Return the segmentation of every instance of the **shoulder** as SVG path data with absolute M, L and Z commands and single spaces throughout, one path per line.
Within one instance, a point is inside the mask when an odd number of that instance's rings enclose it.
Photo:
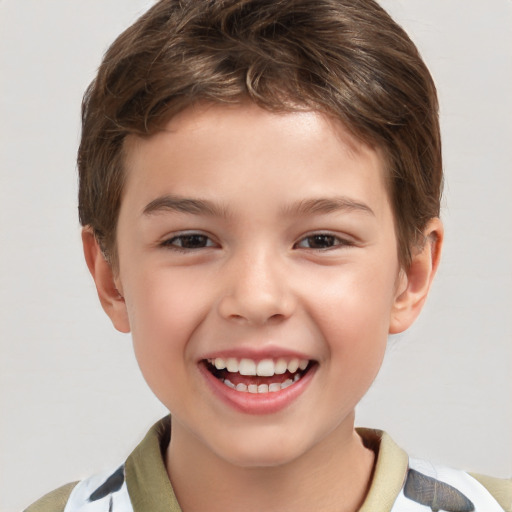
M 432 464 L 431 462 L 417 459 L 410 459 L 406 480 L 401 495 L 408 500 L 437 509 L 444 510 L 500 512 L 512 512 L 512 481 L 508 480 L 470 474 L 466 472 Z
M 359 512 L 421 512 L 427 510 L 447 510 L 459 512 L 512 512 L 512 480 L 494 478 L 452 469 L 423 460 L 411 458 L 384 432 L 373 429 L 357 429 L 366 447 L 375 451 L 376 461 L 372 478 L 367 496 Z
M 24 512 L 63 512 L 70 495 L 72 491 L 78 482 L 71 482 L 47 494 L 28 507 Z
M 162 454 L 168 444 L 170 433 L 170 418 L 166 417 L 155 425 L 151 429 L 144 439 L 121 466 L 66 485 L 49 493 L 27 508 L 24 512 L 102 512 L 109 510 L 116 512 L 132 512 L 134 508 L 139 511 L 163 509 L 171 511 L 180 510 L 165 469 Z
M 69 484 L 45 496 L 25 510 L 25 512 L 102 512 L 106 510 L 120 512 L 133 512 L 133 510 L 127 489 L 124 471 L 124 464 L 114 471 L 110 471 L 97 474 L 73 484 Z
M 478 474 L 471 473 L 470 475 L 480 483 L 496 500 L 502 507 L 505 512 L 512 512 L 512 478 L 506 479 L 496 478 Z

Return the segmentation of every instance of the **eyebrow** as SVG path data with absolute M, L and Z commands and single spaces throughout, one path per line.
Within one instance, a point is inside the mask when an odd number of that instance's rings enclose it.
M 143 210 L 144 215 L 150 215 L 168 211 L 171 212 L 179 212 L 197 215 L 203 215 L 223 217 L 228 217 L 229 213 L 227 209 L 208 200 L 189 198 L 172 195 L 165 195 L 157 198 L 148 203 Z M 350 211 L 358 211 L 375 216 L 375 214 L 371 208 L 364 203 L 358 202 L 344 196 L 329 198 L 321 198 L 305 199 L 284 208 L 282 214 L 289 215 L 328 214 L 328 213 Z
M 164 195 L 153 200 L 144 207 L 143 214 L 146 215 L 151 215 L 157 213 L 166 211 L 187 213 L 191 214 L 200 215 L 217 216 L 224 217 L 228 215 L 226 209 L 208 200 L 189 198 L 171 195 Z
M 359 202 L 344 196 L 337 196 L 339 197 L 311 199 L 302 200 L 284 209 L 284 215 L 326 214 L 336 212 L 343 212 L 358 211 L 375 216 L 374 212 L 367 204 Z

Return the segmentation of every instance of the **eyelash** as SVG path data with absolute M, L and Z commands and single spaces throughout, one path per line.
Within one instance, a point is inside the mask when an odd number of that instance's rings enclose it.
M 346 239 L 341 238 L 331 233 L 325 233 L 319 232 L 310 234 L 302 238 L 295 244 L 294 243 L 294 248 L 301 248 L 320 251 L 326 251 L 334 249 L 341 247 L 346 247 L 354 245 L 354 243 Z M 323 240 L 324 242 L 328 242 L 328 246 L 324 247 L 307 247 L 301 246 L 302 243 L 309 240 L 310 246 L 312 241 L 314 245 L 318 245 Z
M 215 247 L 216 245 L 208 235 L 198 232 L 191 232 L 174 236 L 162 242 L 161 246 L 180 252 L 188 252 L 211 247 Z M 189 243 L 193 239 L 199 239 L 207 243 L 198 247 L 185 247 L 184 242 L 188 240 Z M 180 240 L 180 245 L 175 243 Z
M 208 235 L 198 232 L 191 232 L 174 236 L 171 238 L 162 242 L 161 246 L 184 253 L 217 246 L 217 245 Z M 348 247 L 355 244 L 347 239 L 343 239 L 333 234 L 320 232 L 309 234 L 302 238 L 292 246 L 295 249 L 306 249 L 320 251 L 326 251 L 341 247 Z M 185 247 L 186 244 L 195 241 L 201 245 L 202 241 L 205 245 L 190 247 Z M 327 245 L 323 247 L 317 247 L 323 243 Z M 301 244 L 308 242 L 308 247 Z M 178 245 L 176 242 L 180 242 Z

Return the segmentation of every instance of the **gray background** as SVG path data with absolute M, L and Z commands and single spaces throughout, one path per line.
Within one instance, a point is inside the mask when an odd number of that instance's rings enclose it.
M 150 425 L 166 412 L 143 383 L 133 356 L 129 337 L 116 333 L 101 310 L 81 254 L 76 207 L 75 156 L 79 134 L 79 107 L 82 95 L 110 41 L 151 3 L 147 0 L 0 0 L 0 456 L 0 511 L 15 512 L 54 487 L 120 463 Z M 512 2 L 508 0 L 385 0 L 384 4 L 415 40 L 438 83 L 442 112 L 446 182 L 443 217 L 447 235 L 443 264 L 423 315 L 410 331 L 392 339 L 382 372 L 358 410 L 358 424 L 385 428 L 409 453 L 445 464 L 500 476 L 512 475 L 512 207 L 509 199 L 512 191 L 512 93 Z

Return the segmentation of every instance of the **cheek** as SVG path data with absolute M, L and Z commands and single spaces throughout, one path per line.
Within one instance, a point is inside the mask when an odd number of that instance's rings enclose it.
M 325 283 L 316 309 L 317 325 L 321 327 L 323 336 L 328 342 L 329 349 L 332 357 L 341 357 L 345 360 L 355 360 L 364 359 L 368 365 L 380 364 L 386 346 L 395 288 L 395 280 L 393 272 L 372 271 L 370 266 L 368 271 L 347 273 L 337 279 L 334 276 Z
M 131 281 L 131 285 L 127 295 L 127 305 L 131 328 L 134 335 L 139 332 L 156 336 L 173 334 L 178 338 L 182 338 L 188 329 L 193 328 L 193 324 L 203 315 L 207 302 L 208 291 L 204 285 L 206 281 L 198 278 L 192 280 L 186 276 L 191 272 L 178 272 L 170 270 L 166 271 L 144 272 Z
M 183 370 L 185 364 L 193 362 L 190 342 L 194 332 L 201 323 L 207 311 L 207 294 L 204 287 L 195 286 L 190 281 L 170 272 L 160 272 L 157 274 L 143 274 L 137 279 L 133 280 L 126 296 L 127 306 L 135 352 L 139 365 L 151 387 L 157 382 L 179 375 Z

